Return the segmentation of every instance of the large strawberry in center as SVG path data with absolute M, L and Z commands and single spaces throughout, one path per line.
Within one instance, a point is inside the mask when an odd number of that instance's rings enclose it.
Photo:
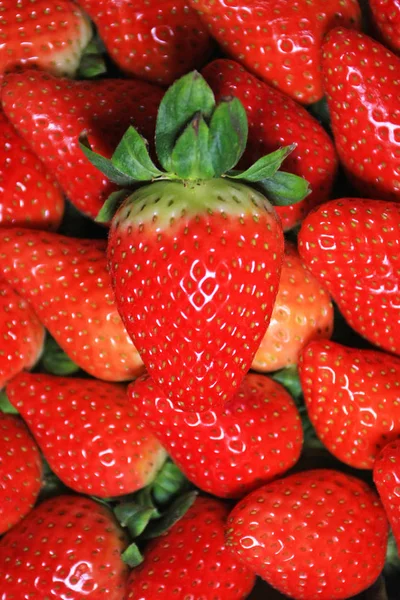
M 112 221 L 108 249 L 110 268 L 117 304 L 124 323 L 151 375 L 174 405 L 184 410 L 202 411 L 223 403 L 231 398 L 249 368 L 268 325 L 278 286 L 283 254 L 282 226 L 271 204 L 259 190 L 242 183 L 247 180 L 262 186 L 266 179 L 279 180 L 298 187 L 300 199 L 308 189 L 303 179 L 278 171 L 281 163 L 293 147 L 282 148 L 258 161 L 246 171 L 233 170 L 245 148 L 247 137 L 246 113 L 238 99 L 229 97 L 216 106 L 214 95 L 202 77 L 195 72 L 178 80 L 166 93 L 159 109 L 156 131 L 156 148 L 162 172 L 151 162 L 144 141 L 132 127 L 128 130 L 110 161 L 96 155 L 83 143 L 82 148 L 95 164 L 112 178 L 131 177 L 132 182 L 153 181 L 136 190 L 122 205 Z

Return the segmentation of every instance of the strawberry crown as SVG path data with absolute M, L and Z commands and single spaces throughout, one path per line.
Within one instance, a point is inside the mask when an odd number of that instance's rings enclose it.
M 212 90 L 205 80 L 196 70 L 177 80 L 166 92 L 160 104 L 157 117 L 155 137 L 155 146 L 160 169 L 155 165 L 150 156 L 147 143 L 134 127 L 130 126 L 122 138 L 110 160 L 94 152 L 89 145 L 85 132 L 80 136 L 80 147 L 90 162 L 111 180 L 123 188 L 131 188 L 143 183 L 164 180 L 197 181 L 223 177 L 256 185 L 275 205 L 289 205 L 303 200 L 309 193 L 308 183 L 301 177 L 279 170 L 284 160 L 295 148 L 295 144 L 283 147 L 259 159 L 245 171 L 235 169 L 246 148 L 248 133 L 248 123 L 245 109 L 239 100 L 233 96 L 225 97 L 217 104 Z M 106 201 L 101 213 L 110 213 L 110 207 L 123 198 L 126 192 L 117 192 Z M 109 215 L 103 214 L 105 221 Z M 100 214 L 98 220 L 103 220 Z

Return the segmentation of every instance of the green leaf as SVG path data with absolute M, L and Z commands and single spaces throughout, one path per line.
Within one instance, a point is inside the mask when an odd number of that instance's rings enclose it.
M 126 198 L 132 193 L 130 190 L 123 189 L 112 193 L 110 195 L 105 202 L 99 212 L 95 220 L 96 222 L 101 223 L 108 223 L 111 221 L 119 207 Z
M 0 410 L 2 413 L 11 414 L 19 414 L 17 409 L 11 404 L 6 393 L 5 389 L 1 390 L 0 391 Z
M 186 490 L 189 484 L 188 480 L 186 478 L 176 465 L 172 461 L 167 460 L 161 470 L 157 475 L 152 485 L 152 490 L 154 498 L 157 504 L 166 505 L 176 496 Z
M 93 79 L 102 75 L 107 72 L 107 67 L 105 57 L 95 53 L 88 53 L 82 56 L 77 74 L 77 78 L 82 79 Z
M 150 523 L 141 537 L 141 539 L 146 540 L 153 539 L 160 536 L 167 531 L 186 514 L 188 510 L 193 504 L 197 496 L 197 491 L 191 491 L 177 498 L 171 505 L 166 513 L 161 518 Z
M 214 95 L 211 89 L 204 79 L 197 71 L 193 71 L 177 80 L 166 92 L 160 104 L 157 118 L 156 129 L 156 149 L 159 160 L 161 164 L 166 171 L 172 171 L 171 162 L 171 154 L 178 136 L 186 126 L 192 119 L 196 113 L 200 112 L 206 120 L 210 118 L 215 106 L 215 100 Z
M 286 158 L 295 148 L 297 144 L 292 144 L 292 145 L 281 148 L 259 159 L 250 167 L 247 170 L 238 172 L 228 173 L 227 176 L 233 179 L 238 179 L 252 182 L 256 182 L 273 177 L 280 167 L 282 163 Z
M 273 380 L 281 384 L 291 395 L 297 403 L 301 402 L 303 394 L 299 376 L 298 373 L 297 367 L 298 366 L 295 365 L 282 369 L 273 373 L 271 377 Z
M 120 172 L 136 181 L 149 181 L 163 174 L 154 164 L 148 152 L 147 144 L 143 137 L 138 133 L 134 127 L 130 126 L 122 138 L 115 151 L 111 159 L 112 165 Z
M 243 153 L 246 147 L 248 132 L 248 125 L 246 112 L 240 101 L 236 98 L 231 97 L 223 100 L 217 107 L 212 115 L 209 127 L 209 138 L 210 136 L 209 148 L 211 160 L 216 177 L 220 176 L 231 169 L 236 165 Z
M 158 511 L 153 507 L 144 507 L 134 502 L 126 503 L 118 505 L 114 508 L 114 513 L 121 526 L 127 528 L 132 538 L 134 539 L 143 533 L 151 520 L 159 517 Z
M 124 562 L 131 568 L 135 568 L 143 562 L 143 557 L 138 547 L 135 543 L 131 543 L 128 547 L 121 555 Z
M 273 177 L 257 182 L 262 191 L 273 204 L 277 206 L 288 206 L 300 202 L 310 193 L 310 189 L 308 183 L 305 179 L 290 173 L 288 173 L 281 171 L 277 171 Z
M 209 134 L 208 126 L 199 112 L 185 129 L 178 139 L 173 149 L 171 156 L 171 168 L 172 172 L 182 179 L 212 179 L 214 172 L 210 160 L 208 144 Z
M 74 363 L 70 357 L 66 354 L 54 339 L 50 336 L 48 336 L 45 343 L 44 353 L 41 360 L 41 365 L 45 371 L 53 375 L 62 376 L 67 376 L 76 373 L 80 370 L 80 367 Z
M 82 151 L 91 163 L 111 181 L 120 186 L 127 187 L 132 185 L 136 182 L 133 178 L 126 175 L 121 172 L 114 166 L 110 160 L 97 153 L 93 152 L 88 141 L 86 132 L 83 132 L 79 139 L 79 145 Z

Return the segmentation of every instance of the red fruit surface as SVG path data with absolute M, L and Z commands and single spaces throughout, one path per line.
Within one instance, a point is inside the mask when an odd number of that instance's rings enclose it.
M 42 474 L 42 464 L 39 449 L 21 419 L 14 415 L 0 413 L 0 535 L 6 532 L 27 515 L 34 505 L 40 490 Z
M 274 481 L 253 492 L 237 504 L 228 518 L 226 535 L 228 544 L 242 561 L 282 593 L 298 600 L 344 600 L 368 588 L 377 579 L 384 566 L 388 534 L 388 526 L 384 510 L 377 496 L 368 485 L 354 477 L 331 470 L 323 469 L 307 471 Z
M 224 52 L 237 60 L 259 77 L 298 101 L 307 104 L 314 103 L 323 97 L 320 50 L 324 36 L 332 28 L 339 25 L 360 28 L 361 14 L 357 0 L 313 0 L 312 4 L 307 0 L 295 0 L 291 2 L 284 0 L 189 0 L 222 48 Z
M 212 50 L 212 43 L 205 26 L 186 0 L 111 0 L 81 0 L 80 4 L 92 18 L 110 55 L 118 66 L 127 74 L 163 85 L 170 85 L 177 79 L 193 69 L 201 67 L 207 60 Z
M 7 385 L 8 398 L 24 419 L 35 438 L 52 470 L 65 484 L 75 491 L 100 497 L 111 497 L 132 493 L 144 487 L 152 481 L 165 459 L 165 452 L 154 437 L 131 410 L 125 386 L 88 379 L 57 377 L 44 374 L 21 373 Z
M 60 188 L 41 162 L 28 147 L 26 143 L 16 132 L 14 128 L 1 111 L 0 114 L 0 226 L 14 226 L 53 230 L 57 229 L 63 216 L 64 208 L 64 198 Z
M 112 600 L 121 600 L 125 595 L 128 570 L 120 555 L 127 545 L 124 534 L 107 508 L 88 498 L 64 495 L 47 500 L 34 509 L 27 517 L 0 540 L 0 587 L 2 600 L 31 598 L 43 600 L 47 598 L 68 598 L 68 600 L 101 600 L 105 598 Z
M 153 140 L 157 109 L 163 94 L 162 89 L 142 81 L 106 79 L 94 81 L 76 81 L 30 70 L 22 73 L 15 73 L 5 76 L 2 98 L 3 108 L 11 122 L 56 179 L 72 203 L 80 210 L 95 219 L 106 198 L 117 188 L 88 161 L 78 145 L 79 137 L 85 130 L 93 150 L 109 158 L 129 126 L 133 124 L 146 139 Z
M 225 505 L 215 499 L 198 497 L 194 504 L 178 522 L 164 535 L 150 542 L 146 548 L 144 562 L 138 567 L 132 570 L 129 581 L 127 600 L 161 600 L 173 598 L 184 598 L 222 600 L 242 600 L 248 596 L 255 582 L 255 575 L 226 549 L 224 538 L 224 526 L 228 511 Z
M 232 397 L 249 368 L 269 321 L 278 287 L 283 251 L 282 228 L 270 204 L 256 191 L 241 184 L 217 179 L 189 185 L 172 182 L 158 182 L 140 188 L 123 205 L 115 215 L 110 232 L 108 254 L 116 301 L 122 318 L 149 373 L 175 407 L 189 411 L 200 412 L 223 404 Z
M 400 51 L 400 4 L 399 0 L 369 0 L 369 6 L 372 13 L 374 25 L 376 26 L 385 44 L 395 51 Z
M 400 488 L 399 484 L 400 480 L 400 440 L 396 440 L 389 443 L 380 453 L 375 462 L 373 473 L 374 481 L 389 520 L 393 535 L 396 541 L 398 549 L 400 546 Z
M 158 387 L 148 376 L 143 376 L 129 386 L 132 410 L 153 432 L 181 471 L 198 487 L 204 491 L 220 497 L 240 497 L 291 468 L 297 461 L 301 451 L 303 435 L 299 414 L 292 398 L 281 385 L 266 377 L 256 374 L 247 374 L 235 396 L 221 408 L 200 413 L 187 413 L 174 409 Z
M 288 171 L 306 179 L 309 183 L 311 192 L 303 201 L 289 206 L 276 206 L 275 209 L 281 218 L 284 229 L 288 230 L 301 221 L 312 207 L 327 200 L 331 190 L 337 168 L 337 157 L 332 141 L 320 124 L 301 106 L 289 97 L 259 80 L 238 63 L 228 59 L 219 59 L 210 63 L 203 69 L 202 74 L 213 90 L 218 102 L 224 97 L 232 95 L 240 99 L 246 110 L 249 125 L 248 142 L 241 164 L 245 169 L 263 156 L 283 146 L 296 144 L 296 148 L 283 163 L 282 170 Z
M 400 279 L 400 207 L 395 203 L 355 198 L 344 198 L 326 203 L 313 212 L 305 219 L 299 234 L 299 252 L 307 267 L 324 285 L 338 305 L 340 310 L 352 328 L 374 344 L 392 353 L 400 354 L 400 346 L 397 332 L 400 321 L 400 297 L 399 293 Z
M 388 442 L 400 436 L 400 359 L 381 352 L 348 348 L 337 343 L 314 340 L 303 351 L 299 365 L 300 378 L 309 417 L 319 437 L 330 452 L 343 462 L 360 469 L 372 469 L 377 455 L 382 447 Z
M 380 44 L 367 36 L 357 32 L 338 28 L 331 32 L 327 37 L 323 47 L 323 68 L 324 82 L 336 147 L 340 158 L 352 182 L 364 197 L 385 200 L 400 200 L 400 113 L 398 109 L 398 98 L 400 59 Z
M 13 228 L 0 230 L 0 273 L 27 301 L 61 347 L 76 364 L 96 378 L 114 381 L 130 380 L 142 372 L 143 364 L 124 327 L 117 311 L 108 270 L 105 252 L 106 242 L 99 240 L 84 240 L 65 237 L 55 233 Z
M 318 338 L 329 338 L 333 330 L 333 308 L 329 295 L 319 282 L 303 264 L 295 247 L 287 242 L 286 246 L 278 292 L 269 325 L 251 365 L 252 370 L 263 372 L 274 371 L 297 364 L 300 352 L 310 340 Z
M 15 70 L 16 67 L 37 67 L 55 74 L 73 76 L 78 68 L 82 52 L 89 42 L 92 36 L 92 28 L 89 20 L 77 5 L 72 0 L 57 0 L 53 3 L 46 0 L 2 0 L 1 7 L 0 75 L 5 72 Z
M 43 348 L 45 332 L 43 327 L 30 305 L 23 298 L 18 295 L 6 281 L 0 278 L 0 389 L 13 377 L 22 370 L 32 368 L 40 358 Z

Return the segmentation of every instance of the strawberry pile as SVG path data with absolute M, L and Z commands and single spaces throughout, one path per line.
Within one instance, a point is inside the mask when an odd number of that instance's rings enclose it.
M 397 0 L 135 0 L 2 0 L 0 10 L 0 600 L 349 600 L 400 600 L 400 91 L 400 5 Z

